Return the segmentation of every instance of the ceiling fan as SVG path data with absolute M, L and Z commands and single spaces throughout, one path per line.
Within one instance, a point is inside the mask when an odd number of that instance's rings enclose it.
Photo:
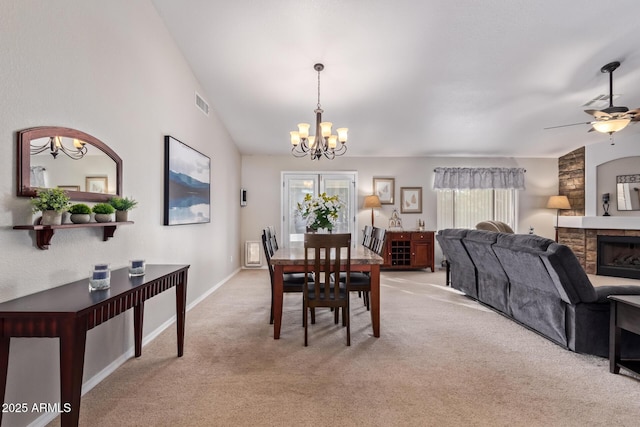
M 626 106 L 613 106 L 613 72 L 620 66 L 620 62 L 616 61 L 604 65 L 601 69 L 601 73 L 609 73 L 609 87 L 610 91 L 609 100 L 609 107 L 601 110 L 585 110 L 585 113 L 592 115 L 596 120 L 588 122 L 583 122 L 544 128 L 545 129 L 551 129 L 586 124 L 592 125 L 592 128 L 587 132 L 597 131 L 603 133 L 607 133 L 610 135 L 625 128 L 631 122 L 640 121 L 640 107 L 630 111 Z

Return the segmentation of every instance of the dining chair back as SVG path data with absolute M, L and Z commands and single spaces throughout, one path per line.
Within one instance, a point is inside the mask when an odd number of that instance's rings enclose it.
M 303 305 L 304 345 L 308 346 L 308 313 L 309 309 L 313 310 L 317 307 L 329 307 L 335 310 L 335 319 L 337 324 L 338 309 L 342 308 L 343 325 L 347 330 L 347 345 L 350 346 L 349 291 L 348 290 L 350 282 L 351 260 L 351 234 L 347 233 L 341 234 L 320 234 L 306 233 L 304 237 L 304 257 L 305 279 L 303 295 Z M 341 270 L 345 272 L 345 282 L 331 280 L 334 275 L 339 276 Z M 310 273 L 315 279 L 314 283 L 309 281 Z
M 377 253 L 378 255 L 382 255 L 384 248 L 384 243 L 386 231 L 385 229 L 376 227 L 373 231 L 370 249 Z
M 363 234 L 363 239 L 362 244 L 366 247 L 370 248 L 373 231 L 373 227 L 368 225 L 364 227 Z
M 275 251 L 279 249 L 279 246 L 277 241 L 275 227 L 273 226 L 269 226 L 267 227 L 270 235 L 272 249 Z
M 268 266 L 270 278 L 271 292 L 270 324 L 274 324 L 274 268 L 271 262 L 271 258 L 275 252 L 275 251 L 272 245 L 271 232 L 268 226 L 267 228 L 263 229 L 262 238 L 263 247 L 265 254 L 265 258 Z M 285 273 L 283 276 L 283 292 L 302 292 L 304 281 L 304 273 Z M 309 279 L 313 282 L 313 278 Z

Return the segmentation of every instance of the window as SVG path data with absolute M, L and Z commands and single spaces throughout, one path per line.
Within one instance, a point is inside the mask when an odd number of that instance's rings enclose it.
M 344 206 L 340 211 L 337 226 L 333 231 L 337 233 L 352 233 L 354 245 L 357 240 L 356 225 L 356 190 L 357 172 L 308 172 L 304 173 L 292 172 L 282 172 L 282 179 L 282 225 L 284 246 L 288 247 L 302 245 L 307 224 L 297 214 L 297 203 L 302 202 L 306 194 L 314 196 L 324 192 L 329 196 L 338 195 Z
M 517 226 L 516 222 L 517 214 L 517 190 L 525 190 L 524 179 L 525 170 L 521 168 L 448 168 L 443 167 L 434 169 L 434 188 L 437 192 L 437 226 L 439 230 L 447 228 L 474 228 L 479 222 L 491 220 L 504 222 L 515 230 Z
M 517 207 L 517 190 L 513 189 L 460 189 L 452 190 L 437 190 L 437 229 L 454 228 L 475 228 L 476 224 L 482 221 L 493 220 L 507 223 L 511 228 L 516 229 Z

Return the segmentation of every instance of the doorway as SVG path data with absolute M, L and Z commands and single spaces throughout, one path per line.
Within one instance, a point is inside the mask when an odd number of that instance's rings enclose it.
M 314 197 L 324 192 L 329 196 L 337 195 L 344 206 L 340 211 L 336 227 L 334 229 L 334 233 L 351 233 L 353 243 L 358 236 L 354 233 L 357 229 L 356 218 L 356 192 L 357 172 L 282 172 L 282 186 L 283 190 L 281 210 L 282 214 L 282 241 L 286 247 L 302 246 L 306 226 L 305 222 L 297 211 L 297 204 L 302 202 L 305 196 L 309 194 Z

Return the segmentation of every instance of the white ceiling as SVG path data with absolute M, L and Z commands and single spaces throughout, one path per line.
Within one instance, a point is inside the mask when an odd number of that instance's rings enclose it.
M 600 72 L 602 66 L 615 60 L 623 63 L 614 74 L 614 93 L 620 95 L 613 104 L 640 108 L 640 0 L 627 0 L 409 0 L 152 0 L 205 91 L 202 95 L 224 123 L 243 154 L 286 154 L 290 151 L 289 132 L 300 122 L 314 123 L 317 100 L 317 75 L 312 65 L 322 61 L 326 68 L 321 74 L 321 102 L 325 120 L 349 129 L 349 156 L 504 156 L 557 157 L 582 146 L 609 140 L 608 135 L 591 132 L 588 124 L 549 130 L 543 127 L 590 121 L 582 105 L 597 95 L 609 93 L 608 75 Z M 640 125 L 633 123 L 617 135 L 640 137 Z

